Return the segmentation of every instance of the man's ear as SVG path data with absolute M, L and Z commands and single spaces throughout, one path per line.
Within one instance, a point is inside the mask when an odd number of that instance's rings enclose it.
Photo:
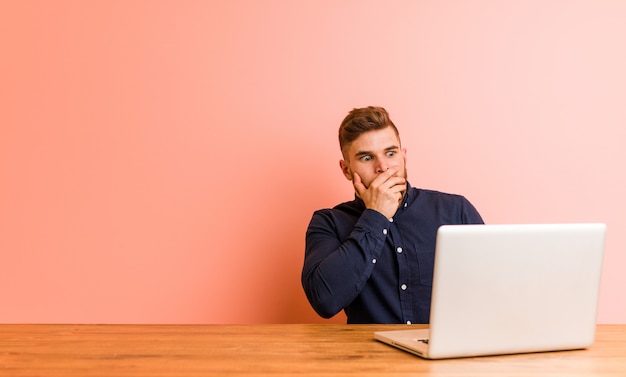
M 350 169 L 348 163 L 344 160 L 340 160 L 339 163 L 341 170 L 344 175 L 348 180 L 352 180 L 352 176 L 350 172 Z

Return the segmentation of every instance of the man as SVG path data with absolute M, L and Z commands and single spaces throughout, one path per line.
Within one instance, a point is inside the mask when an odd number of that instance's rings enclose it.
M 339 129 L 339 141 L 343 159 L 339 163 L 344 176 L 353 183 L 356 198 L 333 208 L 316 211 L 313 215 L 306 234 L 306 245 L 302 282 L 307 298 L 317 313 L 324 318 L 330 318 L 343 309 L 349 323 L 429 323 L 436 232 L 440 225 L 449 224 L 483 223 L 482 218 L 472 204 L 462 196 L 415 188 L 408 183 L 406 169 L 406 149 L 402 148 L 398 131 L 385 109 L 378 107 L 353 109 L 343 121 Z

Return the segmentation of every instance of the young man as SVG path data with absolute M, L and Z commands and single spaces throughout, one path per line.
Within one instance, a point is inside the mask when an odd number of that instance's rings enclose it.
M 343 121 L 339 129 L 339 141 L 343 159 L 339 163 L 344 176 L 353 183 L 355 200 L 314 212 L 307 231 L 305 257 L 302 275 L 302 283 L 309 302 L 321 317 L 330 318 L 343 309 L 349 323 L 429 323 L 436 232 L 440 225 L 449 224 L 483 223 L 482 218 L 472 204 L 462 196 L 415 188 L 408 183 L 406 169 L 406 149 L 402 148 L 398 131 L 385 109 L 378 107 L 353 109 Z

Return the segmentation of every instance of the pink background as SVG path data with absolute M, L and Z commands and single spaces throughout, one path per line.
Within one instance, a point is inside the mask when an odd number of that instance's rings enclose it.
M 456 1 L 16 1 L 0 2 L 0 322 L 163 323 L 271 323 L 344 322 L 342 314 L 329 321 L 319 319 L 307 304 L 299 282 L 306 227 L 313 210 L 351 199 L 353 190 L 340 171 L 336 133 L 339 122 L 352 107 L 385 105 L 398 127 L 408 152 L 408 173 L 412 185 L 462 194 L 473 202 L 488 223 L 565 222 L 605 222 L 608 226 L 599 318 L 600 323 L 626 323 L 626 254 L 626 179 L 624 175 L 626 124 L 626 2 L 618 0 Z

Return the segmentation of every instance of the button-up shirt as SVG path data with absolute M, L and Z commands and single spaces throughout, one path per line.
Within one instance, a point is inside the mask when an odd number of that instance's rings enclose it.
M 316 312 L 324 318 L 329 318 L 344 309 L 349 323 L 429 323 L 436 236 L 438 228 L 445 224 L 480 224 L 484 222 L 472 204 L 462 196 L 415 188 L 407 186 L 407 193 L 394 216 L 390 220 L 376 210 L 366 209 L 363 201 L 359 197 L 330 209 L 322 209 L 313 214 L 306 235 L 305 259 L 302 274 L 302 282 L 307 298 Z

